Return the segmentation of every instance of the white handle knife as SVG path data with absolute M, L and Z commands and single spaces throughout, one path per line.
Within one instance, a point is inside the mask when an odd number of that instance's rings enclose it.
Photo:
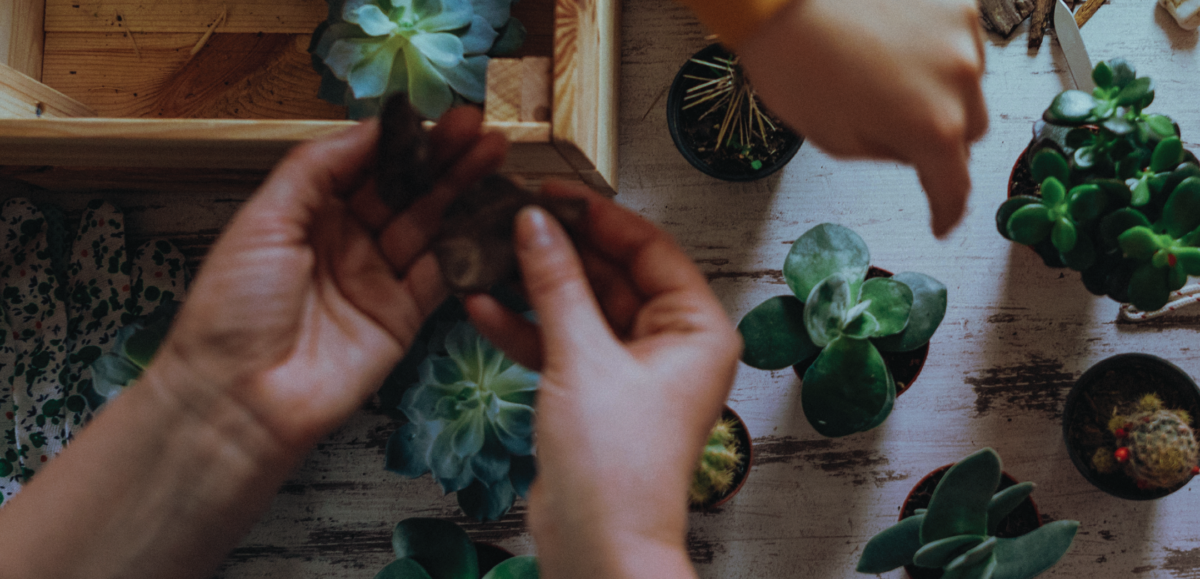
M 1077 89 L 1086 92 L 1091 93 L 1095 87 L 1092 77 L 1092 65 L 1073 14 L 1064 0 L 1057 0 L 1054 15 L 1054 28 L 1057 39 L 1067 61 L 1068 67 Z

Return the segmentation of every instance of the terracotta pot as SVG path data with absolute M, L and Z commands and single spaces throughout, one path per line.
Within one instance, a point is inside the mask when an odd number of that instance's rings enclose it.
M 711 503 L 700 505 L 691 505 L 690 509 L 694 511 L 701 511 L 715 509 L 723 505 L 739 492 L 745 484 L 752 466 L 754 456 L 752 440 L 745 423 L 736 412 L 727 405 L 723 408 L 721 420 L 733 419 L 737 424 L 736 438 L 739 448 L 743 453 L 745 457 L 740 469 L 736 473 L 733 485 L 729 491 Z
M 1029 532 L 1041 526 L 1040 514 L 1031 496 L 1027 498 L 1002 520 L 995 536 L 1005 538 L 1013 538 Z M 917 483 L 905 499 L 898 521 L 915 515 L 915 509 L 926 508 L 938 483 L 953 464 L 947 464 L 928 474 Z M 940 579 L 943 570 L 919 567 L 914 565 L 906 565 L 905 570 L 911 579 Z M 997 492 L 1020 482 L 1006 472 L 1002 472 Z
M 1079 378 L 1067 397 L 1063 413 L 1063 435 L 1070 459 L 1082 476 L 1099 489 L 1116 497 L 1129 500 L 1154 500 L 1172 493 L 1187 485 L 1186 481 L 1172 488 L 1162 489 L 1141 489 L 1121 471 L 1107 474 L 1096 471 L 1091 463 L 1091 457 L 1099 447 L 1116 448 L 1116 437 L 1108 430 L 1107 423 L 1116 405 L 1133 403 L 1144 394 L 1156 393 L 1168 409 L 1185 409 L 1193 418 L 1200 415 L 1200 388 L 1188 374 L 1167 360 L 1152 355 L 1137 353 L 1128 353 L 1112 356 L 1092 366 Z M 1140 388 L 1123 391 L 1119 387 L 1122 382 L 1137 384 Z
M 896 383 L 897 391 L 897 397 L 908 391 L 922 370 L 929 352 L 929 342 L 916 349 L 908 352 L 880 352 Z M 793 366 L 793 370 L 802 381 L 805 373 L 809 366 L 815 361 L 817 356 L 813 356 Z M 866 277 L 868 279 L 879 277 L 891 277 L 893 273 L 884 269 L 871 266 Z

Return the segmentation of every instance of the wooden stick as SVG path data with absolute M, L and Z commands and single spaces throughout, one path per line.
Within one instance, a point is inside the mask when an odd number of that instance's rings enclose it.
M 1041 44 L 1050 21 L 1050 16 L 1054 6 L 1054 0 L 1037 0 L 1032 15 L 1028 45 L 1029 48 L 1039 48 Z
M 223 24 L 228 15 L 228 11 L 227 7 L 223 7 L 222 13 L 217 17 L 197 43 L 191 50 L 189 60 L 197 54 L 206 44 L 218 26 Z
M 1105 1 L 1106 0 L 1088 0 L 1075 12 L 1075 19 L 1078 26 L 1081 27 L 1094 15 Z

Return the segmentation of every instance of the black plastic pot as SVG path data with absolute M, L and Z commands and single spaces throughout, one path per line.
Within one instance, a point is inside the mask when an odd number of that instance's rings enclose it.
M 690 505 L 692 511 L 702 511 L 715 509 L 726 503 L 741 490 L 747 479 L 754 457 L 752 440 L 745 423 L 736 412 L 726 405 L 723 409 L 721 419 L 726 420 L 731 419 L 737 423 L 737 430 L 735 434 L 739 448 L 745 457 L 739 469 L 736 473 L 733 484 L 728 492 L 708 503 L 699 505 Z
M 740 182 L 757 180 L 775 173 L 792 159 L 804 141 L 803 137 L 779 125 L 781 129 L 790 137 L 781 146 L 778 158 L 756 170 L 747 166 L 743 171 L 711 166 L 697 151 L 701 144 L 692 142 L 685 127 L 689 123 L 688 116 L 683 109 L 685 105 L 684 98 L 689 87 L 693 86 L 698 82 L 684 77 L 689 75 L 698 76 L 712 76 L 712 68 L 694 63 L 692 59 L 708 60 L 717 57 L 728 57 L 733 55 L 719 44 L 713 44 L 696 53 L 681 67 L 670 88 L 667 99 L 667 124 L 675 146 L 688 162 L 703 173 L 722 180 Z M 704 122 L 714 122 L 709 118 Z
M 1099 489 L 1116 497 L 1129 500 L 1154 500 L 1170 494 L 1187 485 L 1187 481 L 1170 489 L 1141 489 L 1121 471 L 1109 474 L 1098 472 L 1092 467 L 1090 458 L 1100 446 L 1116 447 L 1116 438 L 1107 430 L 1107 423 L 1112 415 L 1111 403 L 1098 402 L 1106 407 L 1096 408 L 1097 400 L 1121 399 L 1118 389 L 1122 381 L 1145 384 L 1145 387 L 1130 393 L 1133 399 L 1151 393 L 1157 394 L 1167 408 L 1185 410 L 1193 417 L 1200 416 L 1200 388 L 1188 374 L 1167 360 L 1149 354 L 1127 353 L 1110 357 L 1092 366 L 1078 380 L 1066 399 L 1063 414 L 1063 436 L 1071 460 L 1082 476 Z M 1126 400 L 1131 404 L 1137 400 Z

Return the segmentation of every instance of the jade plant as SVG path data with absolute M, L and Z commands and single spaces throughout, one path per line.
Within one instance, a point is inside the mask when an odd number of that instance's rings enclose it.
M 1109 429 L 1117 440 L 1117 448 L 1098 448 L 1092 462 L 1098 471 L 1105 473 L 1121 471 L 1135 482 L 1140 489 L 1168 489 L 1184 483 L 1200 472 L 1198 464 L 1198 445 L 1191 424 L 1191 418 L 1185 410 L 1168 410 L 1157 395 L 1147 394 L 1138 403 L 1136 408 L 1129 414 L 1115 414 L 1109 422 Z
M 694 505 L 702 505 L 710 503 L 732 490 L 737 472 L 745 459 L 738 446 L 736 431 L 738 424 L 734 419 L 720 419 L 711 431 L 689 489 L 688 494 L 689 502 Z
M 1152 79 L 1137 76 L 1133 67 L 1121 59 L 1097 64 L 1092 74 L 1097 86 L 1091 94 L 1073 89 L 1058 94 L 1042 117 L 1049 127 L 1031 146 L 1027 159 L 1032 182 L 1038 186 L 1039 195 L 1015 195 L 1000 206 L 996 216 L 998 231 L 1007 239 L 1033 247 L 1052 268 L 1065 266 L 1081 272 L 1086 287 L 1095 294 L 1130 303 L 1141 310 L 1156 310 L 1168 303 L 1170 292 L 1183 287 L 1189 275 L 1200 275 L 1200 170 L 1194 155 L 1183 148 L 1177 125 L 1167 116 L 1145 112 L 1155 95 Z
M 943 319 L 948 299 L 945 286 L 928 275 L 910 272 L 868 279 L 869 253 L 865 242 L 854 232 L 840 225 L 820 224 L 793 242 L 782 271 L 792 294 L 771 298 L 748 313 L 737 326 L 746 342 L 742 360 L 754 368 L 773 370 L 785 368 L 815 357 L 803 374 L 802 406 L 807 419 L 822 436 L 837 437 L 865 431 L 880 425 L 890 414 L 896 394 L 896 384 L 880 352 L 908 352 L 926 345 Z
M 377 115 L 383 98 L 394 93 L 406 93 L 416 110 L 426 118 L 436 119 L 458 101 L 483 102 L 486 90 L 486 75 L 489 57 L 513 52 L 524 42 L 525 30 L 521 23 L 510 15 L 512 0 L 328 0 L 329 17 L 314 31 L 309 49 L 314 67 L 323 76 L 318 96 L 334 104 L 348 106 L 351 118 Z
M 460 506 L 467 515 L 479 520 L 496 520 L 507 512 L 517 496 L 525 496 L 535 474 L 533 433 L 534 399 L 539 375 L 507 358 L 466 322 L 459 322 L 446 332 L 434 332 L 428 355 L 419 365 L 419 381 L 403 394 L 399 408 L 409 421 L 390 437 L 387 444 L 387 469 L 410 478 L 416 478 L 430 472 L 446 493 L 455 492 Z
M 876 535 L 866 545 L 857 566 L 859 573 L 879 574 L 906 565 L 942 570 L 946 579 L 986 579 L 994 577 L 1009 579 L 1030 579 L 1053 567 L 1072 545 L 1079 523 L 1072 520 L 1055 521 L 1016 538 L 1003 538 L 995 536 L 1001 521 L 1030 495 L 1034 488 L 1033 482 L 1020 483 L 997 492 L 1001 477 L 1001 460 L 993 449 L 984 448 L 968 456 L 949 469 L 936 487 L 927 508 Z
M 392 531 L 392 545 L 397 558 L 375 574 L 375 579 L 481 579 L 481 567 L 485 566 L 474 544 L 462 528 L 450 521 L 427 518 L 409 518 L 398 523 Z M 482 575 L 482 579 L 538 579 L 537 558 L 530 556 L 506 558 Z

